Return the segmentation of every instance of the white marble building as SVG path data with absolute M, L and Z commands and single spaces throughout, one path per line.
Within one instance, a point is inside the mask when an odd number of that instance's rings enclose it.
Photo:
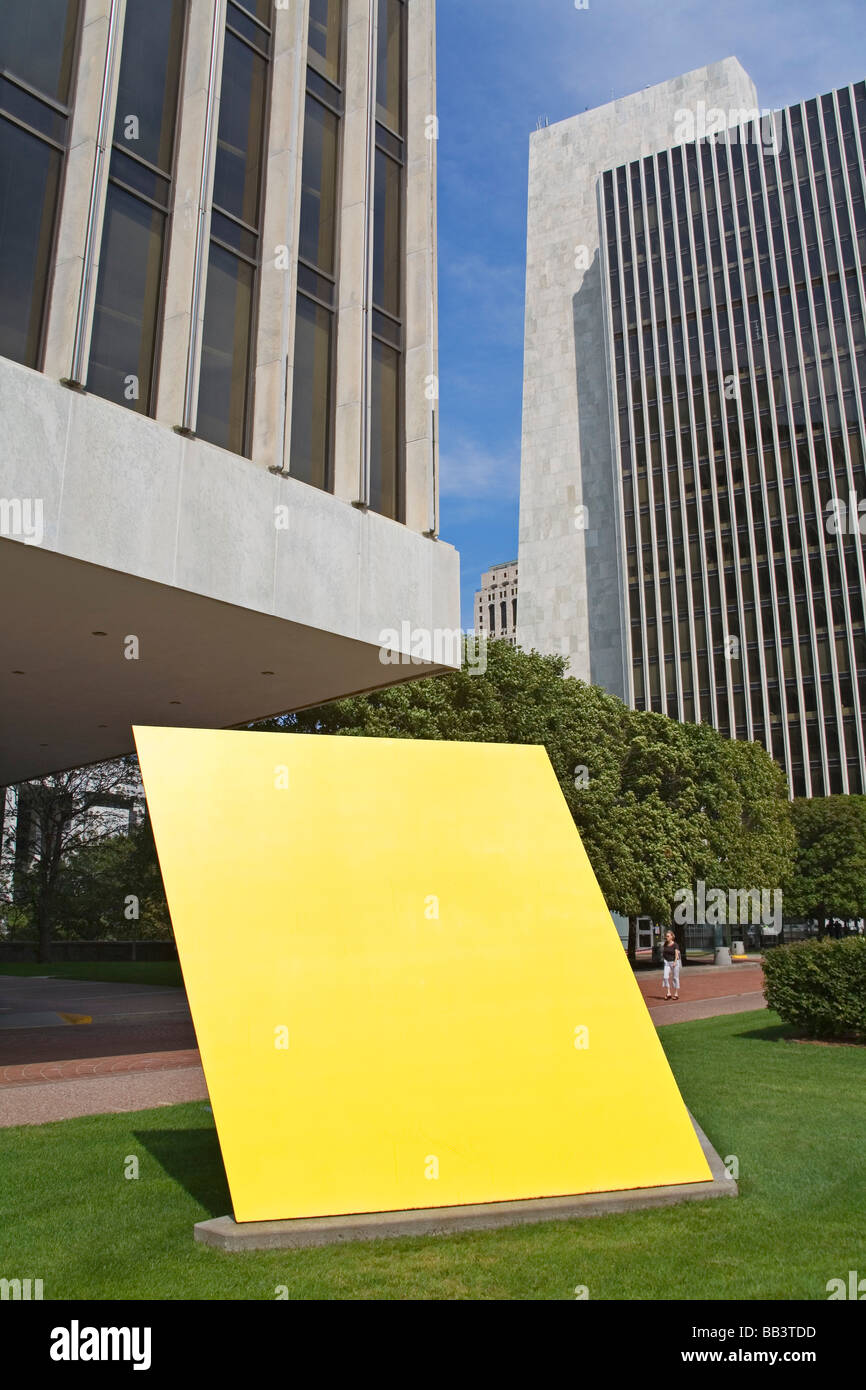
M 530 148 L 522 458 L 521 463 L 519 555 L 521 593 L 518 638 L 521 647 L 569 657 L 571 674 L 627 699 L 628 690 L 617 522 L 598 204 L 598 178 L 605 169 L 666 149 L 677 141 L 678 112 L 706 107 L 743 111 L 757 108 L 756 87 L 737 60 L 731 57 L 533 132 Z

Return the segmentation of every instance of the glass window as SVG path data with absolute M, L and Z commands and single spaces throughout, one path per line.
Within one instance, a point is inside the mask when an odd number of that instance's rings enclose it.
M 379 0 L 378 12 L 377 97 L 377 119 L 397 134 L 403 134 L 404 47 L 405 12 L 403 0 Z
M 402 229 L 403 207 L 403 142 L 377 122 L 374 189 L 373 282 L 373 321 L 372 420 L 370 471 L 370 507 L 395 519 L 401 519 L 403 454 L 401 396 L 402 392 L 403 296 Z M 383 32 L 387 37 L 396 23 L 402 45 L 402 15 L 393 16 L 404 8 L 398 0 L 379 0 L 380 65 L 379 70 L 379 115 L 391 122 L 394 114 L 382 109 L 385 96 L 399 108 L 403 93 L 393 96 L 391 80 L 403 80 L 402 57 L 398 63 L 389 38 L 382 57 Z
M 0 119 L 0 354 L 31 367 L 38 365 L 46 294 L 55 228 L 62 154 L 59 150 L 4 119 Z
M 300 480 L 327 491 L 332 485 L 331 472 L 336 289 L 338 212 L 337 199 L 340 132 L 344 5 L 333 0 L 311 0 L 310 12 L 299 240 L 298 288 L 292 404 L 292 427 L 289 472 Z M 333 86 L 321 81 L 322 72 Z
M 166 239 L 168 226 L 186 5 L 185 0 L 127 0 L 115 127 L 95 301 L 87 389 L 139 413 L 152 413 L 154 405 L 156 346 L 162 294 Z
M 399 493 L 400 457 L 400 353 L 386 344 L 374 338 L 371 403 L 371 458 L 370 505 L 373 510 L 396 519 L 402 503 Z
M 56 230 L 63 159 L 68 136 L 68 110 L 80 9 L 79 0 L 48 0 L 36 6 L 31 0 L 4 0 L 0 9 L 0 178 L 0 354 L 35 368 L 40 363 L 47 291 Z
M 247 401 L 255 267 L 212 242 L 209 256 L 206 306 L 204 320 L 197 432 L 204 438 L 236 453 L 244 453 L 246 406 Z
M 299 248 L 301 258 L 327 274 L 333 275 L 335 268 L 337 162 L 338 117 L 308 94 L 305 118 Z
M 293 391 L 292 398 L 291 475 L 322 489 L 329 487 L 331 412 L 329 407 L 332 358 L 333 313 L 299 293 L 296 326 Z
M 344 0 L 310 0 L 310 12 L 308 46 L 308 62 L 332 82 L 338 85 L 340 78 Z
M 268 65 L 264 58 L 230 32 L 226 36 L 220 99 L 220 111 L 213 197 L 214 206 L 251 227 L 257 227 L 259 214 L 262 154 Z
M 127 0 L 114 134 L 114 144 L 168 173 L 172 170 L 181 55 L 186 5 L 182 0 Z
M 242 8 L 228 0 L 222 73 L 210 245 L 203 330 L 197 426 L 199 436 L 240 455 L 249 452 L 253 370 L 252 353 L 253 321 L 261 256 L 260 229 L 263 161 L 270 68 L 270 32 L 265 22 L 271 18 L 271 7 L 256 0 L 246 0 Z
M 98 395 L 146 414 L 152 399 L 156 329 L 162 281 L 166 214 L 110 182 L 108 188 L 87 387 Z
M 380 149 L 376 151 L 374 209 L 375 224 L 374 239 L 373 297 L 376 307 L 398 319 L 401 312 L 402 261 L 401 256 L 401 213 L 402 167 Z
M 0 71 L 8 72 L 30 87 L 64 105 L 69 101 L 79 4 L 77 0 L 4 0 L 0 9 Z
M 270 13 L 273 7 L 273 0 L 234 0 L 234 3 L 242 8 L 257 19 L 262 26 L 268 26 L 270 21 Z

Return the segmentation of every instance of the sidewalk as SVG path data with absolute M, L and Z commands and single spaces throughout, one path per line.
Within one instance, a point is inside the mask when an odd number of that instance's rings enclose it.
M 767 1005 L 763 995 L 763 971 L 760 963 L 744 962 L 728 967 L 719 967 L 714 965 L 686 966 L 681 973 L 679 1002 L 665 1002 L 662 967 L 641 972 L 635 977 L 656 1027 L 733 1013 L 764 1009 Z
M 135 1111 L 177 1104 L 182 1102 L 208 1100 L 208 1094 L 200 1064 L 185 1066 L 168 1064 L 147 1071 L 128 1071 L 106 1075 L 83 1075 L 74 1079 L 33 1081 L 22 1083 L 0 1083 L 0 1129 L 16 1125 L 31 1125 L 84 1116 Z

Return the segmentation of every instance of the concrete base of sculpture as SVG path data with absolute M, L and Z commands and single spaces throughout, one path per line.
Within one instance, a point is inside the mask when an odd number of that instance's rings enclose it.
M 237 1223 L 230 1215 L 199 1222 L 194 1227 L 195 1241 L 229 1252 L 308 1248 L 317 1246 L 409 1236 L 438 1235 L 604 1215 L 739 1194 L 737 1183 L 729 1176 L 723 1162 L 693 1116 L 691 1120 L 713 1175 L 712 1181 L 562 1197 L 331 1217 Z

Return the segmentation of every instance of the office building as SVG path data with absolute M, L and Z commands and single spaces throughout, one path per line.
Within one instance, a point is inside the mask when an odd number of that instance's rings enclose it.
M 382 633 L 460 629 L 458 556 L 438 539 L 435 47 L 435 0 L 5 0 L 0 13 L 0 493 L 0 646 L 0 785 L 129 752 L 132 723 L 231 726 L 447 668 L 383 660 Z
M 715 725 L 726 736 L 763 742 L 786 772 L 793 795 L 865 792 L 866 581 L 859 523 L 866 492 L 864 273 L 866 266 L 866 86 L 861 82 L 773 113 L 760 111 L 754 88 L 737 61 L 730 59 L 539 132 L 532 141 L 520 554 L 522 643 L 570 655 L 572 673 L 604 686 L 636 707 Z

